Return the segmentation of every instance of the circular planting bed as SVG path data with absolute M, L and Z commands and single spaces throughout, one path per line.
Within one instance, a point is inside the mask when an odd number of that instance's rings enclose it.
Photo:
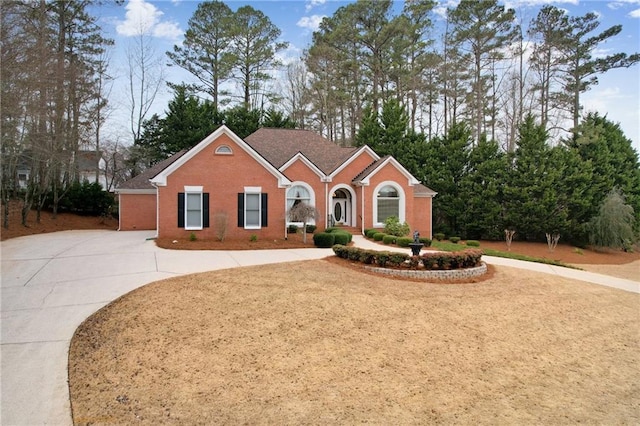
M 429 252 L 416 256 L 398 252 L 368 250 L 357 247 L 349 247 L 341 245 L 336 245 L 332 247 L 337 257 L 363 264 L 365 270 L 381 274 L 406 278 L 442 281 L 461 281 L 472 280 L 486 274 L 488 269 L 486 264 L 481 261 L 482 251 L 475 249 L 468 249 L 456 252 Z
M 481 265 L 476 267 L 450 270 L 438 270 L 408 269 L 384 268 L 372 266 L 365 266 L 366 270 L 386 275 L 416 279 L 447 281 L 464 281 L 483 276 L 487 273 L 487 264 L 481 261 Z

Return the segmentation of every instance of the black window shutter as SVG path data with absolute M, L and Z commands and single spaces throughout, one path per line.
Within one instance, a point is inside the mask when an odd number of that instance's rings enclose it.
M 237 196 L 237 207 L 238 213 L 237 226 L 240 227 L 244 227 L 244 193 L 238 193 Z
M 206 228 L 210 227 L 209 208 L 209 193 L 203 193 L 203 198 L 202 196 L 203 204 L 203 227 Z
M 268 225 L 268 207 L 267 198 L 268 198 L 266 193 L 262 193 L 261 196 L 261 227 L 267 227 Z
M 185 226 L 185 193 L 178 193 L 178 227 L 180 228 L 184 228 Z

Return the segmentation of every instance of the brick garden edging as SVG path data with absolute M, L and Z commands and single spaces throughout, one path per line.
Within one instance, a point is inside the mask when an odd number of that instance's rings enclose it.
M 385 275 L 397 276 L 405 278 L 439 280 L 461 280 L 474 278 L 482 276 L 487 273 L 487 266 L 484 261 L 480 266 L 471 268 L 448 270 L 422 270 L 402 269 L 384 268 L 365 265 L 364 268 L 367 270 Z

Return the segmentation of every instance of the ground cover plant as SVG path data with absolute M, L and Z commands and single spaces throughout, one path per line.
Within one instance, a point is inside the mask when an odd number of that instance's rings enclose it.
M 640 390 L 640 372 L 636 367 L 639 325 L 636 318 L 639 295 L 539 273 L 500 267 L 491 279 L 474 285 L 443 285 L 402 281 L 374 276 L 322 260 L 228 270 L 178 277 L 148 285 L 124 296 L 92 316 L 77 330 L 69 351 L 69 384 L 74 423 L 149 424 L 279 424 L 359 423 L 406 424 L 424 423 L 463 424 L 634 424 L 640 422 L 636 396 Z

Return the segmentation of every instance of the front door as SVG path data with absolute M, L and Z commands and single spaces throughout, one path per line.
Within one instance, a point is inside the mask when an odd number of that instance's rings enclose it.
M 349 193 L 343 189 L 339 189 L 334 192 L 332 200 L 332 212 L 333 220 L 335 224 L 339 224 L 347 226 L 352 226 L 351 220 L 352 212 L 351 198 Z
M 350 226 L 349 220 L 350 212 L 348 212 L 348 199 L 333 199 L 333 217 L 336 224 L 341 223 L 344 225 Z

